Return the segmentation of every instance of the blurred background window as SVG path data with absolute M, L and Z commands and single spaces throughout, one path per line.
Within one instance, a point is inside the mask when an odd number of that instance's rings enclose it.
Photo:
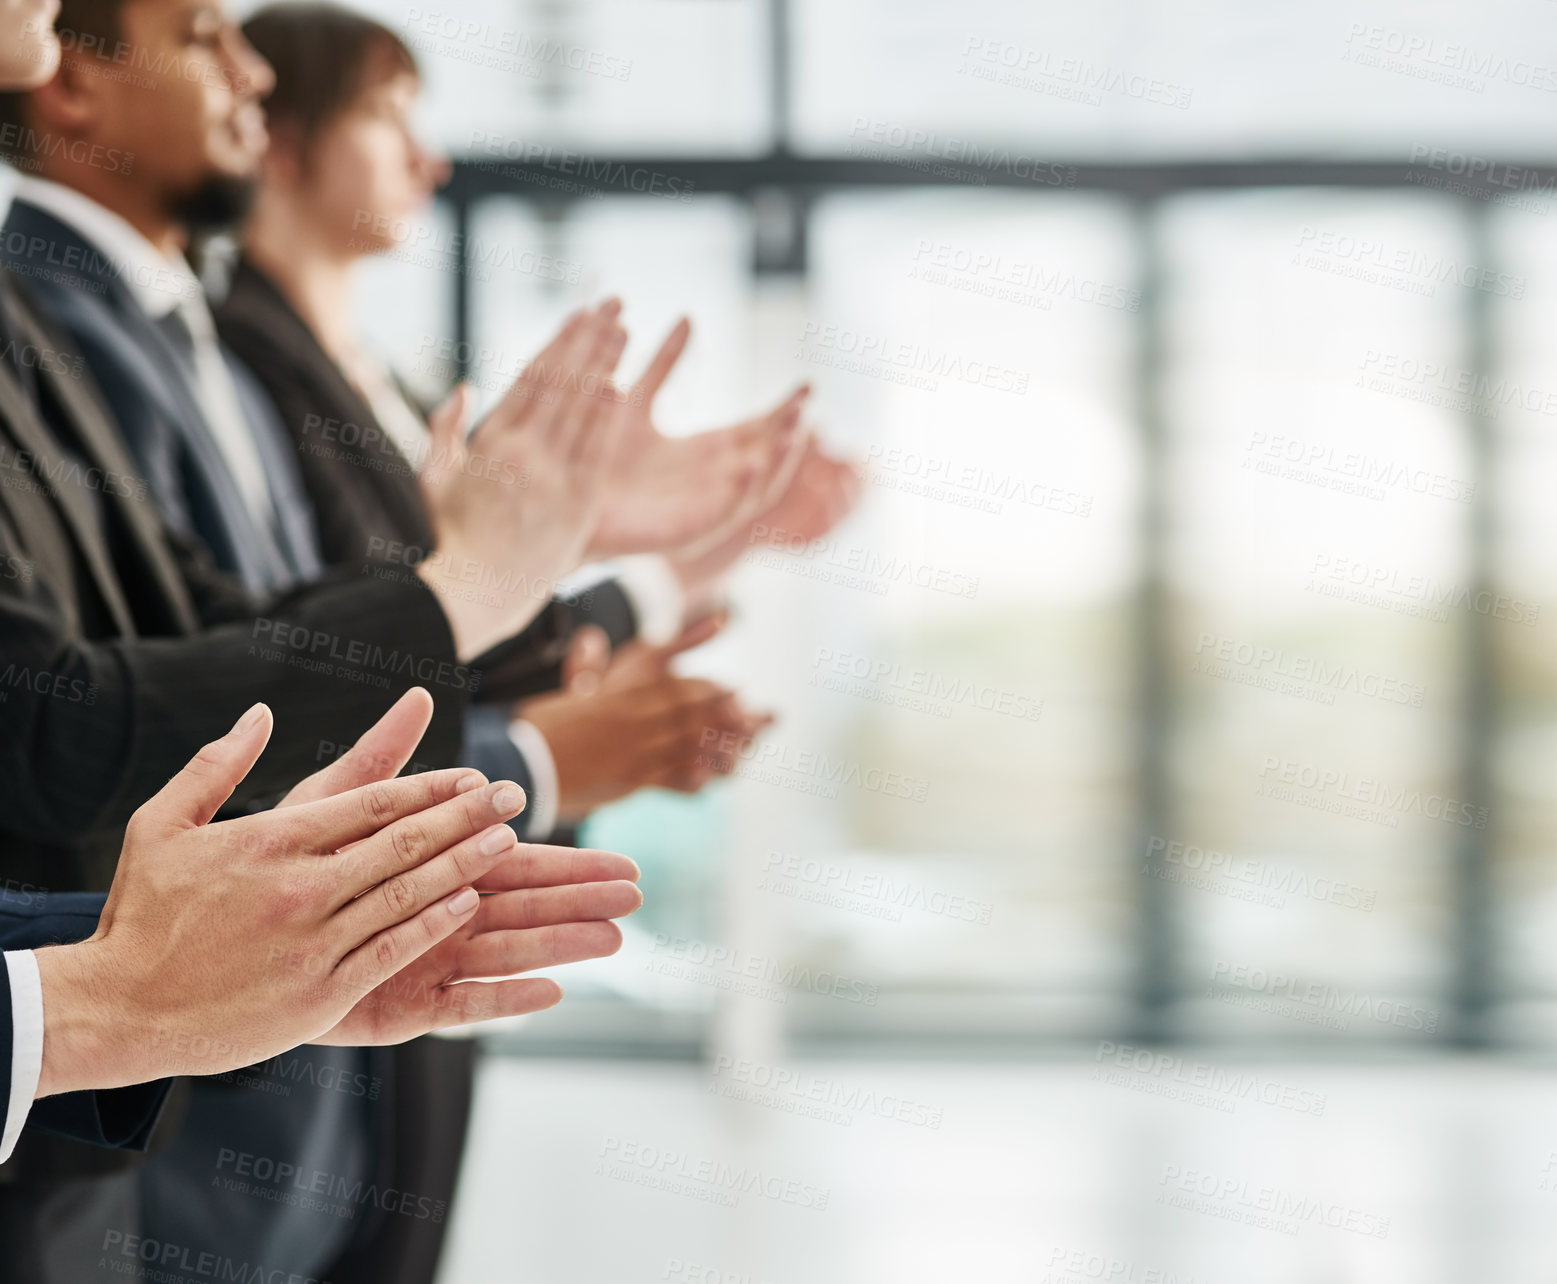
M 1554 734 L 1552 428 L 1557 392 L 1544 349 L 1556 306 L 1550 176 L 1491 161 L 1549 157 L 1555 74 L 1527 58 L 1529 5 L 1087 5 L 790 0 L 478 0 L 457 12 L 366 4 L 416 50 L 426 77 L 425 127 L 458 168 L 416 245 L 372 264 L 362 319 L 388 356 L 431 391 L 467 376 L 493 397 L 571 307 L 610 291 L 627 299 L 632 373 L 681 312 L 694 317 L 694 343 L 661 402 L 669 433 L 728 423 L 809 380 L 820 432 L 867 467 L 866 502 L 824 546 L 793 556 L 756 548 L 733 584 L 738 623 L 692 666 L 734 682 L 781 717 L 731 781 L 693 799 L 646 793 L 599 812 L 584 837 L 639 858 L 649 899 L 619 957 L 580 969 L 567 1004 L 512 1045 L 605 1051 L 746 1047 L 1170 1035 L 1209 1039 L 1493 1042 L 1545 1037 L 1552 1014 L 1557 883 L 1550 851 Z M 740 966 L 777 980 L 755 1000 L 721 984 Z

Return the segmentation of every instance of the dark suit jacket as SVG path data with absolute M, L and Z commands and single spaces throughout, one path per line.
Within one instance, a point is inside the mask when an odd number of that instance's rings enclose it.
M 111 1090 L 68 1093 L 47 1097 L 33 1104 L 25 1126 L 103 1147 L 143 1150 L 171 1089 L 171 1081 L 163 1080 Z M 106 896 L 96 893 L 51 895 L 34 891 L 0 893 L 0 951 L 22 950 L 82 940 L 95 932 Z M 14 1026 L 10 998 L 8 965 L 0 965 L 0 1129 L 4 1128 L 9 1105 Z
M 436 598 L 414 578 L 382 579 L 350 568 L 277 600 L 258 600 L 165 529 L 87 373 L 69 346 L 0 276 L 0 287 L 30 346 L 42 415 L 8 366 L 0 363 L 0 727 L 0 873 L 55 892 L 108 887 L 128 816 L 207 742 L 222 735 L 246 706 L 263 699 L 276 713 L 277 735 L 234 798 L 239 805 L 281 793 L 357 737 L 404 689 L 421 682 L 435 695 L 435 718 L 417 753 L 425 767 L 454 764 L 470 685 Z M 12 1182 L 111 1170 L 113 1165 L 70 1143 L 28 1138 L 0 1174 Z
M 318 564 L 310 560 L 312 514 L 295 499 L 301 484 L 271 488 L 277 519 L 274 529 L 254 521 L 206 424 L 192 378 L 174 340 L 146 311 L 112 263 L 69 226 L 22 198 L 11 204 L 0 243 L 0 260 L 19 274 L 26 273 L 40 306 L 71 338 L 104 395 L 132 455 L 176 532 L 205 541 L 217 565 L 236 574 L 255 592 L 279 591 L 318 573 Z M 296 482 L 295 464 L 279 430 L 254 434 L 267 474 Z M 228 364 L 241 410 L 252 421 L 270 413 L 265 397 L 243 370 Z M 40 271 L 52 261 L 72 264 L 71 270 Z
M 295 446 L 303 481 L 313 501 L 321 551 L 329 566 L 379 556 L 395 544 L 425 550 L 432 548 L 433 536 L 412 465 L 378 423 L 372 410 L 271 280 L 247 259 L 239 259 L 226 295 L 215 311 L 220 337 L 268 391 Z M 634 637 L 637 625 L 624 593 L 609 580 L 566 602 L 553 600 L 521 639 L 499 647 L 473 662 L 482 675 L 478 699 L 510 701 L 556 687 L 560 678 L 560 664 L 574 626 L 586 622 L 601 626 L 616 646 Z M 517 642 L 527 639 L 533 644 L 523 652 Z
M 72 362 L 70 345 L 0 279 L 38 351 L 59 355 L 36 369 L 46 414 L 40 416 L 7 367 L 0 369 L 0 759 L 0 872 L 55 890 L 107 889 L 127 818 L 205 743 L 225 733 L 242 710 L 260 699 L 272 705 L 278 733 L 235 797 L 239 800 L 273 797 L 316 769 L 339 743 L 350 743 L 405 689 L 422 682 L 432 691 L 438 708 L 417 757 L 429 766 L 453 763 L 470 684 L 435 596 L 414 578 L 381 579 L 351 567 L 279 599 L 255 599 L 164 527 L 84 368 Z

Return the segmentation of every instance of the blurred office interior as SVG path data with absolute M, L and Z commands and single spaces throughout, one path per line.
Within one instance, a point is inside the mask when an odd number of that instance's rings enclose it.
M 368 276 L 363 321 L 404 375 L 431 392 L 467 376 L 490 398 L 572 306 L 613 292 L 625 299 L 633 373 L 680 313 L 694 318 L 692 347 L 662 399 L 670 432 L 724 424 L 810 380 L 816 429 L 869 467 L 865 502 L 825 548 L 755 547 L 735 582 L 736 623 L 687 667 L 727 679 L 781 716 L 731 781 L 696 797 L 640 794 L 595 816 L 583 837 L 639 860 L 647 900 L 619 957 L 572 970 L 562 1008 L 491 1033 L 445 1277 L 449 1284 L 631 1284 L 651 1280 L 914 1284 L 947 1279 L 1434 1282 L 1543 1280 L 1557 1172 L 1557 854 L 1557 339 L 1557 75 L 1544 3 L 1017 3 L 1013 0 L 453 0 L 365 5 L 414 48 L 425 76 L 425 130 L 457 163 L 439 203 Z M 728 1192 L 697 1173 L 747 1164 L 805 1196 Z

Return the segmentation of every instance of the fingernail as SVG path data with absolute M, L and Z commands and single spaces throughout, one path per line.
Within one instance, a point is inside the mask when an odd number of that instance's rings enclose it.
M 494 829 L 483 838 L 480 844 L 480 851 L 489 856 L 496 856 L 514 845 L 517 840 L 513 830 L 508 825 L 503 825 Z
M 477 772 L 472 772 L 461 778 L 455 785 L 455 794 L 462 794 L 477 788 L 486 783 L 485 777 Z
M 479 894 L 472 888 L 466 888 L 451 898 L 447 903 L 447 907 L 450 913 L 456 916 L 460 916 L 470 912 L 479 904 L 480 898 Z
M 242 717 L 234 727 L 234 731 L 240 732 L 250 730 L 261 721 L 265 708 L 264 703 L 255 703 Z
M 515 785 L 504 785 L 499 787 L 492 799 L 493 806 L 500 812 L 516 813 L 523 808 L 525 801 L 525 794 Z

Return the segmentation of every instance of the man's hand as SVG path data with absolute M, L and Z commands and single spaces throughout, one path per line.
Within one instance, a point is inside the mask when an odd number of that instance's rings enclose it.
M 400 1042 L 433 1029 L 546 1009 L 561 1001 L 563 990 L 548 978 L 509 979 L 487 984 L 476 981 L 615 954 L 622 944 L 622 932 L 611 920 L 631 914 L 642 904 L 637 865 L 624 855 L 524 844 L 502 861 L 480 882 L 485 894 L 476 916 L 361 1000 L 344 1020 L 313 1042 L 351 1046 Z
M 668 558 L 686 593 L 689 616 L 711 609 L 721 578 L 743 554 L 768 539 L 787 545 L 805 544 L 827 535 L 856 506 L 862 489 L 861 470 L 854 463 L 828 455 L 812 437 L 807 440 L 796 468 L 762 510 L 724 534 L 717 542 Z
M 416 569 L 441 600 L 461 659 L 468 659 L 523 628 L 548 603 L 559 579 L 579 565 L 597 527 L 608 492 L 609 467 L 623 423 L 615 413 L 621 397 L 609 380 L 625 345 L 626 333 L 616 321 L 621 307 L 613 300 L 600 308 L 575 314 L 509 389 L 493 412 L 466 438 L 468 390 L 462 389 L 431 419 L 432 449 L 419 479 L 435 533 L 436 549 Z
M 313 1042 L 350 1045 L 396 1042 L 451 1025 L 539 1011 L 557 1004 L 562 988 L 550 979 L 529 979 L 492 986 L 457 984 L 473 978 L 499 976 L 613 954 L 621 947 L 622 935 L 610 920 L 634 912 L 642 903 L 637 865 L 624 855 L 518 844 L 475 884 L 484 895 L 479 911 L 449 937 L 360 1001 L 346 1018 Z M 280 805 L 287 807 L 394 777 L 410 759 L 433 714 L 433 701 L 425 690 L 413 687 L 341 757 L 294 788 Z M 568 661 L 577 678 L 594 669 L 599 646 L 609 655 L 609 642 L 603 636 L 584 640 Z
M 36 951 L 46 1015 L 40 1095 L 123 1085 L 179 1073 L 213 1073 L 262 1060 L 332 1029 L 369 993 L 474 917 L 481 900 L 474 888 L 516 845 L 506 821 L 523 805 L 520 790 L 505 781 L 489 786 L 479 772 L 456 769 L 373 783 L 332 797 L 215 824 L 209 822 L 259 757 L 271 733 L 270 710 L 257 704 L 225 737 L 207 746 L 130 820 L 115 879 L 96 933 L 85 942 Z
M 591 560 L 633 553 L 681 551 L 696 555 L 709 541 L 720 542 L 734 527 L 742 528 L 774 498 L 774 487 L 795 462 L 799 441 L 800 416 L 809 388 L 801 387 L 768 413 L 728 428 L 675 438 L 664 437 L 653 423 L 653 401 L 685 349 L 691 327 L 684 319 L 675 326 L 637 384 L 617 409 L 620 436 L 609 476 L 608 498 L 588 552 Z
M 706 749 L 732 733 L 744 742 L 768 724 L 772 718 L 745 712 L 734 694 L 706 680 L 674 676 L 667 671 L 644 682 L 622 687 L 607 680 L 595 693 L 583 697 L 566 692 L 539 697 L 520 705 L 520 714 L 544 734 L 557 768 L 560 818 L 574 822 L 598 807 L 648 786 L 695 793 L 716 774 L 728 774 L 732 764 L 720 770 Z

